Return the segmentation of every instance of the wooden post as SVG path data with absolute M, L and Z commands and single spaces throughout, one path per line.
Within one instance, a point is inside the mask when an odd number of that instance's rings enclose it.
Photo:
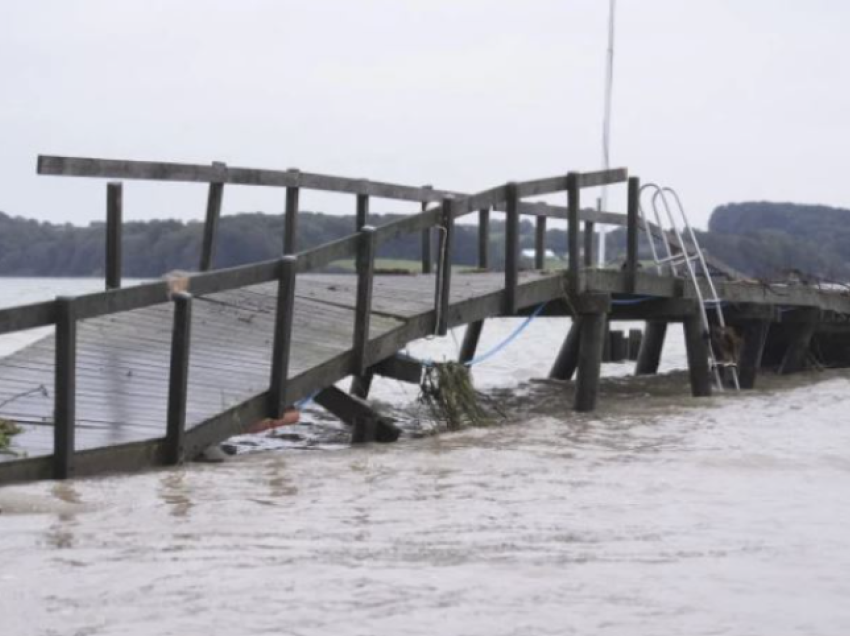
M 645 325 L 644 333 L 638 354 L 635 375 L 653 375 L 657 373 L 660 362 L 667 329 L 667 322 L 661 321 L 648 321 Z
M 801 308 L 799 312 L 801 316 L 799 323 L 795 324 L 795 330 L 791 335 L 790 340 L 779 369 L 780 374 L 788 374 L 804 370 L 809 352 L 810 343 L 815 331 L 820 314 L 820 310 L 815 308 Z
M 759 371 L 770 325 L 768 321 L 748 321 L 743 328 L 743 342 L 738 361 L 738 371 L 740 389 L 751 389 L 755 388 L 757 375 Z
M 360 231 L 360 238 L 356 260 L 357 277 L 357 283 L 355 317 L 353 340 L 354 361 L 352 375 L 364 375 L 367 371 L 369 366 L 368 345 L 369 341 L 375 256 L 376 248 L 376 231 L 374 227 L 366 225 Z
M 547 217 L 541 215 L 536 217 L 535 250 L 535 269 L 540 270 L 545 269 L 546 263 L 546 235 Z
M 571 171 L 567 176 L 568 210 L 568 250 L 569 254 L 568 291 L 571 296 L 577 296 L 580 292 L 580 268 L 579 237 L 580 227 L 579 220 L 580 200 L 579 175 Z
M 619 330 L 609 330 L 610 352 L 610 362 L 622 362 L 626 359 L 628 354 L 627 343 L 623 331 Z
M 549 375 L 550 379 L 565 380 L 571 380 L 578 364 L 580 343 L 581 341 L 581 316 L 574 316 L 568 333 L 560 349 Z
M 209 184 L 208 195 L 200 264 L 200 271 L 208 271 L 213 267 L 218 229 L 223 198 L 223 182 L 214 182 Z M 213 162 L 213 168 L 222 173 L 222 180 L 226 171 L 226 164 L 219 162 Z
M 607 311 L 601 311 L 599 307 L 592 311 L 587 311 L 581 315 L 581 332 L 574 403 L 574 410 L 578 412 L 589 412 L 595 410 L 597 401 L 603 351 L 607 328 Z M 610 296 L 599 294 L 601 303 L 610 304 Z
M 484 321 L 476 321 L 468 324 L 463 337 L 459 355 L 459 362 L 465 364 L 474 359 L 481 333 L 483 329 Z
M 584 263 L 585 267 L 589 268 L 594 266 L 594 223 L 589 221 L 584 223 L 584 230 L 583 234 L 584 242 Z
M 640 180 L 636 177 L 629 177 L 628 182 L 626 259 L 624 272 L 625 280 L 625 288 L 628 293 L 635 293 L 637 286 L 638 252 L 638 230 L 640 187 Z
M 358 232 L 368 223 L 369 207 L 369 196 L 365 194 L 357 194 L 356 201 L 356 229 Z
M 693 397 L 706 397 L 712 395 L 712 385 L 711 370 L 709 364 L 708 337 L 704 330 L 699 312 L 695 312 L 684 319 L 683 324 L 691 389 Z
M 490 227 L 490 209 L 479 210 L 478 241 L 478 268 L 484 270 L 489 269 L 489 249 Z
M 422 230 L 421 235 L 421 270 L 423 274 L 428 274 L 432 273 L 433 250 L 432 243 L 432 237 L 433 231 L 431 226 Z M 421 212 L 425 212 L 428 206 L 428 202 L 424 200 L 421 204 Z M 432 186 L 426 185 L 422 189 L 432 189 Z
M 285 255 L 280 259 L 273 346 L 269 394 L 268 415 L 275 420 L 282 417 L 288 404 L 287 391 L 292 329 L 294 314 L 297 261 L 297 257 L 293 255 Z
M 504 313 L 508 315 L 514 315 L 517 311 L 516 293 L 519 273 L 519 229 L 518 192 L 516 183 L 512 182 L 506 185 L 505 253 L 505 270 Z
M 374 373 L 371 369 L 362 375 L 357 375 L 353 376 L 349 391 L 351 395 L 355 396 L 362 399 L 367 399 L 371 389 L 372 382 L 374 378 Z
M 628 333 L 628 360 L 633 361 L 637 361 L 642 341 L 642 332 L 638 329 L 630 329 Z
M 53 475 L 55 479 L 65 479 L 73 476 L 75 471 L 74 455 L 75 445 L 76 399 L 76 359 L 77 321 L 75 301 L 72 297 L 57 297 L 56 302 L 54 405 L 54 446 Z
M 283 255 L 291 255 L 297 253 L 298 249 L 297 231 L 300 200 L 300 188 L 296 186 L 288 186 L 286 190 L 284 221 Z M 299 173 L 296 169 L 288 172 Z
M 164 460 L 167 465 L 176 465 L 184 461 L 184 446 L 189 368 L 191 337 L 192 295 L 185 292 L 179 292 L 172 295 L 174 305 L 167 414 L 167 427 L 164 451 Z
M 449 196 L 443 199 L 442 206 L 441 225 L 443 229 L 440 233 L 438 261 L 438 270 L 436 280 L 436 322 L 435 331 L 437 335 L 443 336 L 448 333 L 448 310 L 450 302 L 450 295 L 452 268 L 452 253 L 454 229 L 454 198 Z
M 107 290 L 120 288 L 122 276 L 122 226 L 123 188 L 121 182 L 112 182 L 107 185 L 107 209 L 106 242 L 105 285 Z

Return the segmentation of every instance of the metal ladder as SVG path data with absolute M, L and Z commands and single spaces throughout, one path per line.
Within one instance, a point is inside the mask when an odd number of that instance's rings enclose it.
M 725 333 L 726 325 L 722 305 L 698 240 L 689 222 L 679 195 L 674 189 L 648 182 L 641 189 L 639 210 L 654 261 L 659 273 L 663 274 L 666 267 L 673 276 L 679 276 L 679 267 L 683 264 L 692 283 L 698 300 L 703 329 L 703 336 L 707 339 L 710 364 L 718 391 L 724 391 L 721 368 L 729 369 L 734 389 L 740 390 L 737 365 L 734 361 L 730 362 L 719 362 L 710 336 L 711 330 L 707 306 L 715 312 L 717 323 Z M 646 190 L 652 191 L 651 204 L 657 230 L 667 256 L 660 256 L 656 247 L 653 229 L 643 209 L 643 195 Z M 659 203 L 660 203 L 681 252 L 675 253 L 662 219 Z M 690 247 L 685 241 L 670 204 L 672 199 L 690 242 Z M 706 300 L 698 277 L 697 265 L 701 270 L 709 289 L 710 297 Z M 688 252 L 691 247 L 694 253 Z

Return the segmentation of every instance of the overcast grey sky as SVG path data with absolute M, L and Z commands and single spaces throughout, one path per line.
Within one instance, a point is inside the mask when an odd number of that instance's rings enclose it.
M 0 5 L 0 209 L 12 215 L 79 223 L 104 217 L 105 186 L 98 180 L 35 176 L 38 153 L 205 163 L 217 160 L 244 167 L 288 168 L 474 191 L 504 182 L 599 168 L 608 0 L 1 0 Z M 704 225 L 713 206 L 730 201 L 762 199 L 850 206 L 850 189 L 845 179 L 850 141 L 847 33 L 850 29 L 850 3 L 842 0 L 618 0 L 612 161 L 645 179 L 666 182 L 679 188 L 697 224 Z M 125 202 L 127 218 L 202 218 L 205 194 L 204 186 L 126 183 Z M 281 211 L 284 194 L 279 190 L 231 188 L 225 194 L 225 213 L 247 210 Z M 351 213 L 352 198 L 305 196 L 303 208 Z M 413 209 L 377 201 L 373 210 Z M 622 207 L 622 197 L 613 197 L 611 208 Z

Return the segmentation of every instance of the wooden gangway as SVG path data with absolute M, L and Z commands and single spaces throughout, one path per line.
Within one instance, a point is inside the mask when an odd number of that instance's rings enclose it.
M 366 383 L 373 373 L 391 374 L 396 354 L 414 340 L 468 324 L 461 355 L 472 358 L 484 319 L 535 312 L 545 317 L 577 317 L 553 368 L 553 376 L 568 380 L 577 371 L 576 410 L 592 410 L 596 404 L 605 324 L 608 319 L 641 320 L 649 325 L 637 370 L 654 373 L 667 322 L 684 324 L 693 395 L 711 394 L 706 337 L 699 320 L 692 282 L 639 270 L 638 179 L 621 170 L 581 173 L 501 186 L 474 195 L 288 171 L 53 157 L 40 157 L 40 174 L 208 183 L 209 195 L 199 273 L 174 274 L 159 282 L 121 288 L 121 184 L 107 184 L 107 291 L 0 310 L 0 334 L 52 325 L 55 333 L 0 361 L 0 417 L 22 425 L 14 444 L 25 455 L 0 461 L 0 483 L 135 469 L 179 462 L 267 417 L 278 418 L 286 407 L 322 391 L 349 375 Z M 737 357 L 744 386 L 753 387 L 757 370 L 766 363 L 787 372 L 802 369 L 817 338 L 843 341 L 850 318 L 850 297 L 841 292 L 728 280 L 719 284 L 730 324 L 738 326 L 744 343 Z M 228 269 L 213 269 L 223 189 L 226 183 L 286 188 L 286 214 L 281 258 Z M 299 193 L 303 188 L 347 193 L 356 196 L 355 222 L 351 236 L 310 250 L 298 251 L 297 228 Z M 422 273 L 408 276 L 382 275 L 374 270 L 377 247 L 411 231 L 422 233 Z M 592 267 L 593 226 L 604 222 L 627 229 L 627 254 L 621 270 L 603 270 Z M 455 220 L 475 212 L 479 222 L 479 271 L 461 274 L 451 268 Z M 582 189 L 626 182 L 629 209 L 622 215 L 580 208 Z M 546 218 L 567 219 L 569 268 L 554 272 L 544 270 Z M 424 211 L 375 228 L 368 225 L 369 198 L 419 201 Z M 505 212 L 505 272 L 488 272 L 489 220 L 492 212 Z M 536 218 L 535 269 L 522 270 L 519 252 L 519 225 L 523 214 Z M 355 258 L 357 276 L 321 274 L 331 261 Z M 564 208 L 527 200 L 556 192 L 566 192 L 569 205 Z M 716 272 L 732 272 L 715 261 Z

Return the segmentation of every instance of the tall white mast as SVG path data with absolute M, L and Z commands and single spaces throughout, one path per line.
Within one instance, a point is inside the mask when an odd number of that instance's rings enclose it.
M 607 171 L 610 167 L 610 134 L 612 99 L 614 52 L 616 0 L 610 0 L 609 15 L 608 42 L 606 72 L 603 132 L 603 168 Z M 598 263 L 601 268 L 604 264 L 606 259 L 605 240 L 606 231 L 604 227 L 600 225 L 599 236 Z M 607 186 L 603 186 L 601 201 L 601 208 L 607 212 Z

